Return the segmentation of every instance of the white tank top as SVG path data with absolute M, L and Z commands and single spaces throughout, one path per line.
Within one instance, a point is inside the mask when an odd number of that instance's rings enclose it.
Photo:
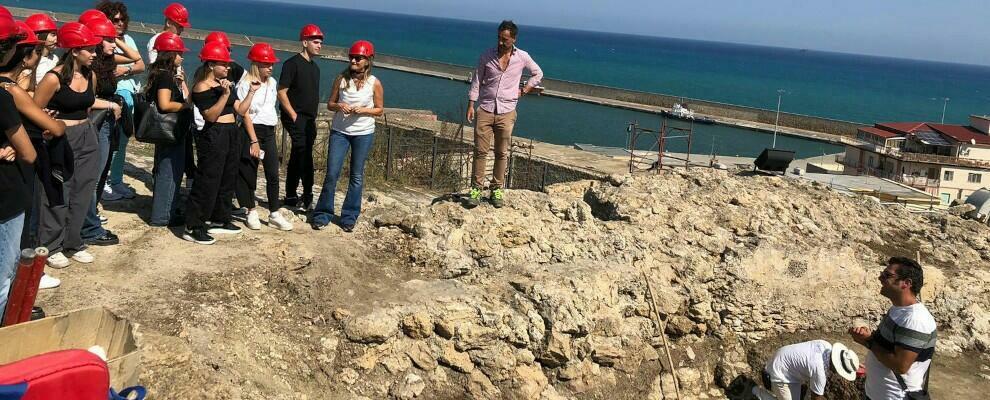
M 338 103 L 344 103 L 354 107 L 370 108 L 374 108 L 374 89 L 377 78 L 373 76 L 369 76 L 362 88 L 359 90 L 353 82 L 349 86 L 346 80 L 341 80 L 338 99 Z M 344 115 L 344 113 L 337 111 L 334 116 L 332 129 L 347 135 L 363 135 L 372 134 L 375 129 L 375 118 L 370 116 L 353 114 Z

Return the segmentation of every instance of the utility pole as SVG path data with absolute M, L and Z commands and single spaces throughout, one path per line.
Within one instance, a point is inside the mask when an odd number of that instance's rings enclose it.
M 947 104 L 950 100 L 950 98 L 946 97 L 942 99 L 943 101 L 943 107 L 941 119 L 941 123 L 944 124 L 945 120 L 945 116 L 946 112 Z
M 778 96 L 778 100 L 777 107 L 776 116 L 773 134 L 773 139 L 772 148 L 776 148 L 776 141 L 779 124 L 779 120 L 781 104 L 783 94 L 787 92 L 782 89 L 777 89 Z

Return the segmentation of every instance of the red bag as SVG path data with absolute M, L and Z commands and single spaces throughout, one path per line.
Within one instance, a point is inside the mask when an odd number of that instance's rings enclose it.
M 21 400 L 107 400 L 110 386 L 107 363 L 96 355 L 85 350 L 66 350 L 48 353 L 32 357 L 10 364 L 0 366 L 0 385 L 14 385 L 27 383 L 27 390 Z

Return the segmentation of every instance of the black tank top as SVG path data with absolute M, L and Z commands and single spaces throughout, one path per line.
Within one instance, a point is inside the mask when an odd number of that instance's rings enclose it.
M 34 123 L 23 113 L 19 112 L 22 124 L 31 139 L 43 139 L 42 131 L 43 130 Z M 0 77 L 0 83 L 5 83 L 16 84 L 16 82 L 8 78 L 4 77 Z
M 87 110 L 95 104 L 96 97 L 92 87 L 92 79 L 86 78 L 87 86 L 84 92 L 76 92 L 67 84 L 60 82 L 59 90 L 55 93 L 49 102 L 47 108 L 53 110 L 58 111 L 56 118 L 66 120 L 83 120 L 87 118 Z M 49 73 L 59 77 L 56 72 L 50 71 Z
M 220 85 L 202 92 L 197 92 L 192 94 L 192 100 L 201 113 L 215 105 L 223 94 L 223 89 Z M 226 103 L 219 116 L 231 115 L 235 113 L 234 106 L 235 101 L 239 99 L 235 89 L 232 87 Z

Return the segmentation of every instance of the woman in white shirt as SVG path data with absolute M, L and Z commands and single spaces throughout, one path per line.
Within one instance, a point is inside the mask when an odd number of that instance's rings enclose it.
M 375 128 L 375 117 L 384 114 L 383 95 L 383 87 L 380 81 L 371 74 L 374 52 L 372 43 L 363 40 L 353 43 L 349 53 L 350 64 L 334 81 L 328 105 L 329 110 L 335 112 L 328 148 L 327 165 L 327 172 L 321 193 L 312 217 L 312 229 L 321 230 L 329 224 L 334 214 L 334 201 L 336 186 L 348 149 L 351 153 L 348 190 L 342 206 L 339 224 L 346 233 L 353 230 L 361 210 L 361 201 L 363 186 L 364 165 L 373 143 L 373 135 Z
M 250 156 L 249 149 L 252 144 L 249 140 L 245 141 L 243 152 L 238 170 L 238 177 L 235 191 L 239 206 L 248 208 L 247 223 L 248 228 L 256 230 L 262 226 L 256 209 L 255 195 L 259 162 L 264 165 L 269 214 L 269 225 L 279 230 L 290 231 L 294 226 L 278 211 L 281 207 L 279 196 L 279 165 L 276 147 L 275 127 L 278 122 L 277 103 L 277 82 L 272 76 L 274 63 L 279 61 L 272 46 L 266 43 L 257 43 L 250 49 L 248 57 L 252 62 L 251 66 L 244 74 L 236 86 L 238 98 L 246 98 L 252 88 L 252 83 L 260 83 L 260 87 L 255 93 L 248 112 L 251 118 L 259 145 L 261 149 L 260 159 Z

